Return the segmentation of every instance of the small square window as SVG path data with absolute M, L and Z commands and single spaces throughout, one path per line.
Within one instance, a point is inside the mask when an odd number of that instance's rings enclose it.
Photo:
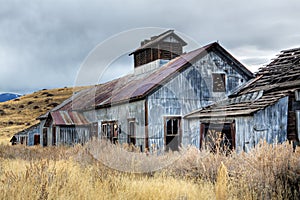
M 225 74 L 220 74 L 214 73 L 216 74 L 212 74 L 213 84 L 213 92 L 224 92 L 226 91 L 225 78 Z

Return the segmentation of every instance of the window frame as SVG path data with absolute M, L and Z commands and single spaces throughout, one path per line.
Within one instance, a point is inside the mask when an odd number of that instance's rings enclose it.
M 102 121 L 101 124 L 101 139 L 105 139 L 115 144 L 118 141 L 119 137 L 119 130 L 118 121 L 114 120 L 110 120 L 112 121 Z M 107 128 L 102 128 L 105 127 Z
M 131 144 L 136 145 L 136 120 L 135 118 L 131 118 L 127 120 L 128 134 L 127 133 L 128 141 L 127 140 L 128 144 Z M 132 130 L 131 124 L 133 124 L 133 128 Z
M 182 138 L 182 117 L 178 115 L 173 115 L 175 116 L 164 116 L 164 145 L 166 149 L 167 150 L 168 150 L 167 145 L 167 137 L 177 137 L 178 139 L 178 148 L 181 144 Z M 174 134 L 174 130 L 173 129 L 172 132 L 172 134 L 168 134 L 168 124 L 167 120 L 169 120 L 170 119 L 176 119 L 177 121 L 177 132 L 178 133 Z M 174 126 L 174 121 L 172 121 L 172 129 L 175 127 Z

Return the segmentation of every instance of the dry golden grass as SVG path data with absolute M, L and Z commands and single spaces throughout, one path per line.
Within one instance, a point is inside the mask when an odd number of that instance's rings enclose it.
M 42 90 L 26 95 L 22 96 L 17 99 L 6 102 L 0 103 L 0 144 L 2 143 L 7 144 L 11 137 L 16 133 L 35 124 L 39 122 L 36 118 L 41 115 L 44 114 L 51 109 L 56 105 L 61 103 L 68 98 L 72 96 L 73 93 L 87 87 L 78 87 L 76 88 L 63 88 L 47 90 Z
M 77 145 L 73 147 L 32 147 L 0 145 L 0 199 L 298 199 L 300 192 L 300 150 L 293 151 L 292 146 L 287 143 L 275 145 L 263 143 L 249 153 L 243 153 L 226 155 L 222 153 L 212 153 L 206 150 L 200 151 L 193 147 L 181 150 L 179 158 L 163 169 L 149 173 L 134 173 L 118 171 L 108 167 L 91 155 L 95 152 L 99 144 L 92 142 L 84 146 Z M 108 148 L 106 142 L 103 146 L 110 149 L 104 153 L 113 160 L 118 160 L 120 164 L 127 159 L 133 160 L 132 165 L 133 170 L 141 162 L 158 161 L 160 156 L 149 155 L 145 157 L 144 153 L 126 154 L 129 158 L 121 158 L 124 154 L 120 146 L 112 145 Z M 175 156 L 171 152 L 164 156 Z

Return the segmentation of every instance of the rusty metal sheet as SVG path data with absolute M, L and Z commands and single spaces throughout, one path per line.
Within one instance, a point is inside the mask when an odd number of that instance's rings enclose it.
M 55 112 L 51 112 L 51 116 L 55 125 L 86 125 L 90 124 L 89 122 L 81 113 L 73 111 L 53 111 Z

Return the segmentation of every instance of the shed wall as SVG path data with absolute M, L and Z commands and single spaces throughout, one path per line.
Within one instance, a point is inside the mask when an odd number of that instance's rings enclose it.
M 235 121 L 236 123 L 236 148 L 238 152 L 243 150 L 247 152 L 258 144 L 260 140 L 265 140 L 269 143 L 279 143 L 283 142 L 287 140 L 287 129 L 288 107 L 288 97 L 284 97 L 275 104 L 255 113 L 252 117 L 237 117 Z

